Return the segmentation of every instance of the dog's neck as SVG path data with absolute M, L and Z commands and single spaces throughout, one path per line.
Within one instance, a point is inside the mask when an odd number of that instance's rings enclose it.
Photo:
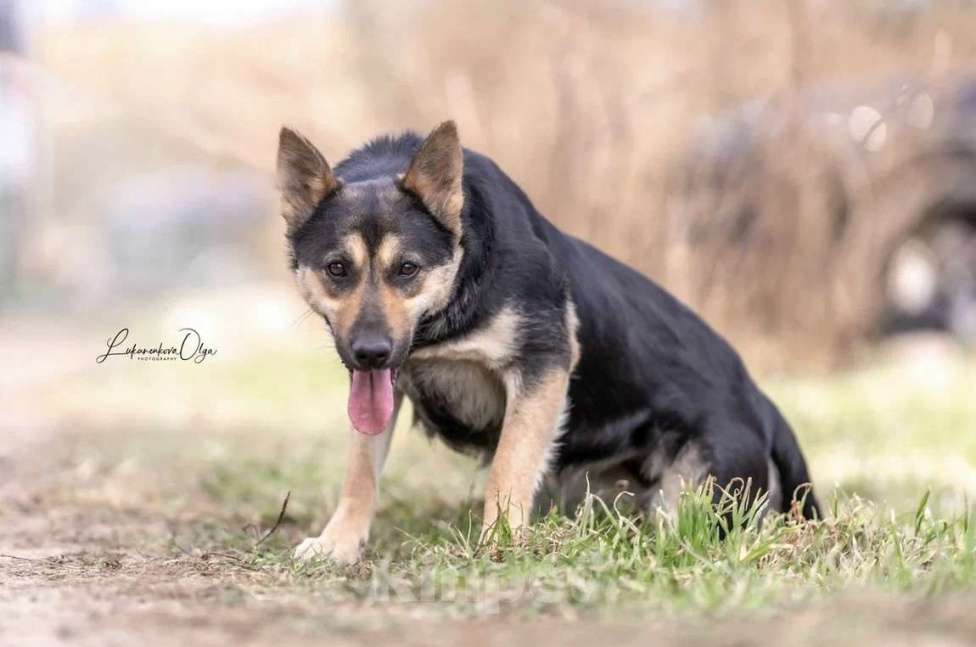
M 477 186 L 465 182 L 465 206 L 463 218 L 463 231 L 458 251 L 462 256 L 452 295 L 444 309 L 426 316 L 420 322 L 414 336 L 413 348 L 421 348 L 444 342 L 465 334 L 478 326 L 485 314 L 482 298 L 491 282 L 495 271 L 495 256 L 491 253 L 493 246 L 495 221 L 489 207 L 482 198 Z

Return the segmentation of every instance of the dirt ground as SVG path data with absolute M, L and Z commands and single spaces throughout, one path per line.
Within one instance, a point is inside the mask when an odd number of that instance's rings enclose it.
M 12 496 L 6 486 L 2 505 L 15 513 L 4 515 L 4 554 L 0 559 L 0 643 L 7 645 L 245 645 L 323 643 L 341 645 L 397 643 L 407 645 L 449 644 L 494 645 L 531 644 L 590 645 L 595 643 L 697 645 L 865 644 L 906 645 L 964 645 L 976 640 L 975 596 L 941 599 L 938 604 L 915 600 L 852 596 L 813 607 L 714 620 L 635 618 L 631 621 L 602 622 L 594 619 L 546 617 L 528 620 L 511 611 L 474 619 L 451 619 L 424 604 L 375 606 L 365 603 L 337 603 L 307 593 L 267 588 L 230 556 L 205 552 L 174 554 L 171 550 L 144 548 L 195 520 L 150 518 L 136 510 L 96 510 L 49 506 L 36 499 Z
M 116 470 L 79 475 L 76 457 L 80 446 L 106 447 L 122 440 L 109 434 L 97 438 L 22 428 L 18 438 L 8 437 L 0 463 L 0 645 L 121 645 L 334 644 L 445 644 L 498 645 L 527 644 L 590 645 L 594 643 L 698 645 L 803 644 L 965 645 L 976 641 L 976 596 L 963 594 L 928 601 L 923 597 L 888 597 L 854 592 L 806 606 L 712 618 L 671 616 L 600 619 L 566 611 L 528 618 L 516 608 L 500 608 L 492 613 L 457 616 L 433 603 L 373 603 L 367 600 L 342 600 L 323 589 L 287 586 L 241 561 L 234 551 L 223 549 L 212 528 L 241 522 L 232 513 L 200 500 L 187 507 L 171 507 L 144 492 L 166 493 L 157 483 L 141 483 Z M 145 503 L 137 508 L 103 495 L 125 485 Z M 102 488 L 98 497 L 68 491 L 75 481 Z M 287 528 L 286 543 L 298 529 Z M 212 529 L 201 536 L 200 527 Z
M 283 378 L 247 356 L 226 370 L 218 363 L 205 371 L 122 365 L 93 373 L 89 344 L 66 343 L 54 350 L 67 355 L 82 347 L 77 364 L 45 367 L 36 354 L 20 352 L 55 336 L 35 328 L 36 340 L 13 334 L 16 344 L 0 347 L 14 367 L 0 383 L 6 395 L 0 425 L 0 645 L 267 645 L 330 644 L 613 645 L 953 645 L 976 644 L 976 596 L 970 588 L 932 596 L 923 591 L 881 593 L 855 583 L 843 591 L 805 601 L 716 613 L 608 609 L 594 611 L 565 606 L 527 612 L 517 599 L 472 609 L 438 602 L 381 599 L 348 593 L 363 573 L 333 573 L 305 580 L 288 570 L 287 550 L 323 519 L 323 500 L 308 501 L 314 489 L 342 460 L 328 445 L 306 447 L 334 422 L 298 404 L 314 401 L 323 384 L 318 364 L 301 369 L 304 347 L 284 358 L 275 349 L 270 365 L 289 367 L 289 380 L 267 406 L 258 400 Z M 418 451 L 443 470 L 411 469 L 418 461 L 408 444 L 395 449 L 393 471 L 403 484 L 414 484 L 436 478 L 435 488 L 470 496 L 471 483 L 454 479 L 447 455 L 430 458 L 431 447 L 420 442 Z M 268 567 L 245 558 L 252 543 L 273 525 L 284 491 L 298 483 L 287 518 L 270 541 L 279 560 Z M 308 471 L 300 460 L 306 454 L 331 466 Z M 264 419 L 278 421 L 274 435 L 265 432 Z M 342 413 L 341 404 L 326 400 L 322 407 Z M 280 463 L 285 479 L 271 469 Z

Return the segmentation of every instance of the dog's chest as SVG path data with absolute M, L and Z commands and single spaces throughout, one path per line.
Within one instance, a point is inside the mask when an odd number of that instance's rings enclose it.
M 413 404 L 416 416 L 428 432 L 439 436 L 454 448 L 491 451 L 495 446 L 504 417 L 506 400 L 505 389 L 499 377 L 478 361 L 432 357 L 421 359 L 409 359 L 398 376 L 398 385 Z

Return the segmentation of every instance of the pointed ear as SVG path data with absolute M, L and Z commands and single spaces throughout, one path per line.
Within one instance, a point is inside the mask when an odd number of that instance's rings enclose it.
M 401 182 L 401 188 L 417 196 L 438 221 L 459 238 L 461 233 L 461 215 L 464 201 L 462 185 L 463 171 L 463 154 L 459 140 L 456 125 L 453 121 L 446 121 L 432 131 L 413 158 Z
M 324 157 L 306 138 L 294 131 L 283 127 L 280 132 L 277 160 L 277 179 L 282 198 L 282 214 L 287 224 L 289 233 L 297 230 L 314 212 L 320 202 L 336 191 L 340 186 Z

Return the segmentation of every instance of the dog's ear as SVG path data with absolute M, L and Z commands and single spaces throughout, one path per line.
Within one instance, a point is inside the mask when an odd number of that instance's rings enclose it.
M 464 201 L 462 185 L 463 171 L 463 154 L 459 139 L 455 121 L 446 121 L 432 131 L 413 158 L 400 183 L 402 189 L 411 193 L 418 197 L 435 218 L 459 239 L 461 232 L 461 215 Z
M 277 179 L 282 198 L 282 214 L 287 224 L 288 232 L 293 232 L 308 220 L 321 202 L 339 188 L 340 184 L 323 156 L 309 140 L 293 130 L 283 127 L 280 132 L 277 159 Z

